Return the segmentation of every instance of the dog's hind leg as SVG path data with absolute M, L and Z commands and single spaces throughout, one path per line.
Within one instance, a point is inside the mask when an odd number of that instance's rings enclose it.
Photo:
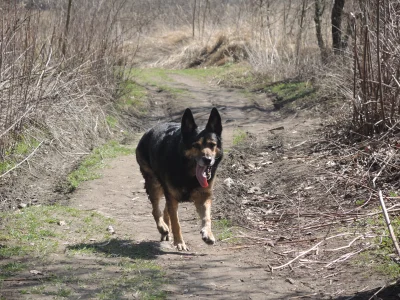
M 171 223 L 171 227 L 174 239 L 174 244 L 180 252 L 181 251 L 189 251 L 189 249 L 184 242 L 182 234 L 178 216 L 178 203 L 174 198 L 169 195 L 166 195 L 166 201 L 169 218 Z
M 162 186 L 152 172 L 151 169 L 147 168 L 146 169 L 141 166 L 141 171 L 145 180 L 145 188 L 152 205 L 152 213 L 157 226 L 157 228 L 161 235 L 161 241 L 169 240 L 169 229 L 168 225 L 164 222 L 163 215 L 160 208 L 160 201 L 164 193 Z
M 171 221 L 169 215 L 167 203 L 166 202 L 165 207 L 163 213 L 163 219 L 165 223 L 171 231 Z
M 160 209 L 160 200 L 164 193 L 163 189 L 160 183 L 150 167 L 147 160 L 143 155 L 143 151 L 138 147 L 136 151 L 136 155 L 137 161 L 140 167 L 140 170 L 144 178 L 145 182 L 145 188 L 152 205 L 152 213 L 156 223 L 157 228 L 161 235 L 161 241 L 169 240 L 169 228 L 163 219 L 163 215 Z
M 160 201 L 163 194 L 163 190 L 161 184 L 153 177 L 151 180 L 145 179 L 145 187 L 152 205 L 152 213 L 157 226 L 157 228 L 161 235 L 161 241 L 169 240 L 169 229 L 168 225 L 164 222 L 163 215 L 160 208 Z

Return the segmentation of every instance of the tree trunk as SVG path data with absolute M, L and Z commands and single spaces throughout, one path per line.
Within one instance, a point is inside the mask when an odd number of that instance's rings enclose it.
M 192 37 L 196 36 L 195 35 L 195 25 L 196 9 L 196 0 L 194 0 L 193 12 L 192 19 Z
M 334 3 L 332 11 L 331 19 L 332 27 L 332 42 L 333 50 L 335 54 L 340 54 L 342 49 L 341 24 L 343 9 L 345 1 L 346 0 L 335 0 Z
M 66 23 L 65 27 L 63 43 L 62 48 L 62 53 L 65 57 L 66 53 L 66 47 L 68 35 L 69 28 L 70 22 L 70 16 L 71 12 L 72 0 L 68 0 L 68 5 L 67 12 Z
M 316 27 L 316 35 L 321 54 L 321 57 L 322 63 L 326 63 L 327 59 L 327 52 L 325 46 L 325 45 L 322 34 L 321 17 L 323 14 L 325 7 L 325 0 L 315 0 L 315 11 L 314 20 Z
M 296 44 L 296 67 L 298 67 L 299 62 L 300 58 L 299 55 L 300 55 L 300 51 L 302 36 L 304 24 L 304 21 L 306 12 L 307 0 L 302 0 L 302 6 L 300 20 L 300 27 L 298 33 Z

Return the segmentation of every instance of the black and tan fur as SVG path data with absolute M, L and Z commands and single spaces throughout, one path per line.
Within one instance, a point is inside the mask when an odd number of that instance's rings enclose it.
M 171 230 L 174 238 L 174 243 L 178 250 L 188 250 L 182 236 L 178 215 L 178 203 L 186 201 L 193 201 L 202 222 L 201 235 L 203 240 L 208 244 L 215 244 L 215 239 L 211 230 L 211 212 L 212 194 L 216 170 L 222 158 L 222 140 L 221 135 L 222 131 L 221 118 L 217 109 L 213 107 L 206 127 L 201 130 L 197 127 L 190 109 L 186 109 L 180 123 L 168 123 L 160 124 L 146 132 L 139 142 L 136 152 L 137 161 L 144 178 L 146 191 L 152 204 L 152 212 L 158 229 L 161 234 L 161 240 L 169 240 Z M 165 196 L 166 203 L 163 213 L 160 208 L 160 201 L 163 195 Z

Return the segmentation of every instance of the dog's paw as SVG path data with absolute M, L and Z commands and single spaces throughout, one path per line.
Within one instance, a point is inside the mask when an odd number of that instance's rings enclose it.
M 169 235 L 169 229 L 167 225 L 163 222 L 160 222 L 157 226 L 157 228 L 159 232 L 160 233 L 162 238 Z
M 215 244 L 215 239 L 213 235 L 213 234 L 210 229 L 204 228 L 200 231 L 200 232 L 202 236 L 203 241 L 208 244 L 211 245 Z
M 175 243 L 175 245 L 179 251 L 188 251 L 190 250 L 189 247 L 188 248 L 184 242 L 180 242 L 182 243 Z
M 168 231 L 167 233 L 161 234 L 161 241 L 170 241 L 170 236 Z

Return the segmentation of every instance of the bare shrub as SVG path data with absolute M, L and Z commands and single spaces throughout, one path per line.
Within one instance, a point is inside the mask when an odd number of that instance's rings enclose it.
M 313 2 L 300 0 L 290 1 L 225 1 L 200 0 L 196 1 L 163 1 L 157 8 L 159 13 L 154 26 L 143 38 L 142 48 L 139 52 L 143 66 L 177 68 L 202 67 L 240 60 L 248 60 L 255 72 L 274 80 L 280 80 L 290 77 L 305 77 L 314 71 L 314 67 L 321 64 L 320 51 L 316 40 L 314 18 Z M 327 8 L 320 14 L 320 34 L 326 41 L 326 47 L 328 47 L 331 34 L 330 13 L 331 4 L 326 4 Z M 225 39 L 216 52 L 211 51 L 221 40 L 221 36 Z
M 400 37 L 398 28 L 399 18 L 398 9 L 400 5 L 399 0 L 391 0 L 379 5 L 377 1 L 368 1 L 361 5 L 358 1 L 353 4 L 351 15 L 351 34 L 348 41 L 348 47 L 335 62 L 338 67 L 331 70 L 330 83 L 331 88 L 336 88 L 349 103 L 347 118 L 350 129 L 360 136 L 368 137 L 387 131 L 395 132 L 399 130 L 400 114 L 400 86 L 399 81 L 400 67 Z
M 101 139 L 110 133 L 106 120 L 106 109 L 113 99 L 118 79 L 124 76 L 123 68 L 118 66 L 129 64 L 127 58 L 121 62 L 121 55 L 124 45 L 124 41 L 137 42 L 138 33 L 148 24 L 149 20 L 138 8 L 136 14 L 130 13 L 137 8 L 137 3 L 123 0 L 111 1 L 106 0 L 96 4 L 91 1 L 41 1 L 39 6 L 24 5 L 23 2 L 13 1 L 1 4 L 2 18 L 0 27 L 0 162 L 10 160 L 15 153 L 15 146 L 23 140 L 26 133 L 41 143 L 57 145 L 57 151 L 62 151 L 84 153 Z

